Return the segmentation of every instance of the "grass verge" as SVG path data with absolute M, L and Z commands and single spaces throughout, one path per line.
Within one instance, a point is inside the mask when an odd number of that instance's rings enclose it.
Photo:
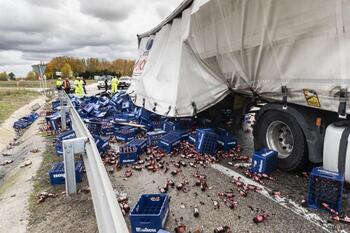
M 40 81 L 36 80 L 31 81 L 27 80 L 24 80 L 20 81 L 0 81 L 0 87 L 8 87 L 17 88 L 15 87 L 24 88 L 40 88 Z M 51 80 L 47 80 L 47 86 L 48 88 L 55 87 L 55 84 L 56 80 L 55 80 L 49 79 Z M 87 84 L 95 83 L 97 81 L 93 80 L 86 80 Z
M 0 124 L 4 122 L 13 112 L 22 106 L 29 103 L 34 99 L 38 97 L 39 93 L 23 90 L 1 90 L 0 88 Z

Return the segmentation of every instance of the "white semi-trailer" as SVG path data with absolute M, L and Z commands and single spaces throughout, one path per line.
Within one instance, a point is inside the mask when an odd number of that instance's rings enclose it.
M 215 105 L 229 95 L 233 95 L 234 111 L 244 113 L 258 101 L 266 103 L 258 112 L 254 130 L 254 142 L 257 149 L 266 146 L 279 152 L 279 168 L 286 170 L 294 170 L 305 164 L 308 160 L 314 163 L 321 163 L 323 159 L 323 149 L 326 127 L 332 123 L 346 119 L 350 110 L 348 100 L 348 88 L 350 80 L 350 0 L 185 0 L 174 12 L 154 29 L 138 36 L 140 57 L 135 66 L 132 85 L 129 90 L 135 94 L 135 103 L 159 114 L 176 117 L 191 116 Z M 336 148 L 335 158 L 340 156 Z M 345 130 L 341 129 L 339 135 Z

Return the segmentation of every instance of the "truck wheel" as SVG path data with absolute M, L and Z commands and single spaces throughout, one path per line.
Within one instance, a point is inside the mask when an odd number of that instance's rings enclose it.
M 288 113 L 277 111 L 269 111 L 260 116 L 254 127 L 254 145 L 256 150 L 267 147 L 278 152 L 278 166 L 281 170 L 290 171 L 300 169 L 307 163 L 306 148 L 306 143 L 304 135 L 297 121 Z

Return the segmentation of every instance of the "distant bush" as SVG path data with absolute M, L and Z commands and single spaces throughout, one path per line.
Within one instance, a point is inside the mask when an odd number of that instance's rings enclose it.
M 31 71 L 29 72 L 28 72 L 26 77 L 25 80 L 38 80 L 36 73 L 32 71 Z
M 1 74 L 0 72 L 0 81 L 8 81 L 8 76 L 6 72 L 2 72 Z

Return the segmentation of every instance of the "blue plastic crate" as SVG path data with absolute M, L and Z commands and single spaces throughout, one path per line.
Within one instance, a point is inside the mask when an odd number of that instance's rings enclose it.
M 95 135 L 94 134 L 95 143 L 97 148 L 100 153 L 104 153 L 110 148 L 108 140 L 105 140 L 100 137 L 101 136 Z
M 97 134 L 99 134 L 101 130 L 101 124 L 97 123 L 99 122 L 94 122 L 84 121 L 87 126 L 88 129 L 92 135 Z
M 312 171 L 309 177 L 308 188 L 308 198 L 307 202 L 309 207 L 313 208 L 322 209 L 322 204 L 324 203 L 328 204 L 330 208 L 339 212 L 341 210 L 343 187 L 344 189 L 344 174 L 342 174 L 325 170 L 320 167 L 315 167 Z
M 161 130 L 157 130 L 155 131 L 148 132 L 146 133 L 147 137 L 147 145 L 150 146 L 154 146 L 158 145 L 159 142 L 162 136 L 166 134 L 166 131 Z
M 147 121 L 149 121 L 149 120 L 151 113 L 151 112 L 144 108 L 139 108 L 137 114 L 137 118 L 139 119 L 143 119 Z
M 197 132 L 193 132 L 189 134 L 188 138 L 188 142 L 194 145 L 196 144 L 197 136 Z
M 213 124 L 212 120 L 211 120 L 207 118 L 199 118 L 198 120 L 201 127 L 211 127 Z
M 187 117 L 183 117 L 181 118 L 177 118 L 175 119 L 175 123 L 177 123 L 176 129 L 174 130 L 186 130 L 192 127 L 193 123 L 193 118 Z
M 134 139 L 131 141 L 126 145 L 131 146 L 135 146 L 137 149 L 138 154 L 141 154 L 145 152 L 147 148 L 147 140 L 145 139 Z
M 163 124 L 163 130 L 167 132 L 169 132 L 175 130 L 176 127 L 174 122 L 170 121 L 164 121 Z
M 165 134 L 160 140 L 158 144 L 159 148 L 160 149 L 165 152 L 169 153 L 173 151 L 174 149 L 180 145 L 181 138 L 178 134 L 168 133 L 169 134 Z
M 130 163 L 134 163 L 137 161 L 139 156 L 138 150 L 139 149 L 135 146 L 134 146 L 127 145 L 119 147 L 119 160 L 121 165 L 130 164 Z
M 139 124 L 144 126 L 142 129 L 142 130 L 147 132 L 153 129 L 153 127 L 150 121 L 143 119 L 139 119 L 138 124 L 139 122 Z
M 170 133 L 178 135 L 181 139 L 182 140 L 187 140 L 189 136 L 189 135 L 188 131 L 184 130 L 177 130 L 173 131 Z
M 223 150 L 226 151 L 228 151 L 235 148 L 237 146 L 237 142 L 232 136 L 228 135 L 226 137 L 226 135 L 224 136 L 219 136 L 219 138 L 217 142 L 218 143 L 218 147 Z
M 93 111 L 94 109 L 94 105 L 93 104 L 89 104 L 87 105 L 82 109 L 87 113 L 89 113 Z
M 39 115 L 37 113 L 33 113 L 29 115 L 21 118 L 13 124 L 13 128 L 18 129 L 23 129 L 27 127 L 33 123 L 38 117 L 39 119 Z
M 51 102 L 51 106 L 52 110 L 56 110 L 60 105 L 60 101 L 58 100 Z
M 114 123 L 108 122 L 103 122 L 100 127 L 100 134 L 104 136 L 109 136 L 114 135 L 115 129 L 114 125 L 112 124 Z
M 250 171 L 254 173 L 264 173 L 268 174 L 274 171 L 277 167 L 277 162 L 278 154 L 276 151 L 270 150 L 267 148 L 263 148 L 262 150 L 256 151 L 252 157 L 252 163 Z
M 135 138 L 137 130 L 135 128 L 127 127 L 121 127 L 116 129 L 114 134 L 115 134 L 116 139 L 126 142 L 130 141 Z
M 218 135 L 210 130 L 200 129 L 202 130 L 197 130 L 196 150 L 197 151 L 200 153 L 214 154 L 216 150 L 217 145 Z
M 49 176 L 51 185 L 56 185 L 63 184 L 65 183 L 65 179 L 64 164 L 63 162 L 59 162 L 54 164 L 49 172 Z M 75 164 L 75 170 L 76 178 L 76 182 L 81 182 L 82 180 L 83 162 L 81 161 L 76 161 Z
M 165 194 L 143 194 L 141 196 L 129 215 L 131 226 L 132 233 L 156 232 L 159 230 L 164 228 L 167 217 L 169 213 L 169 197 Z
M 28 127 L 29 125 L 29 123 L 27 121 L 23 120 L 19 120 L 17 121 L 13 124 L 13 128 L 16 129 L 23 129 Z
M 157 129 L 162 129 L 163 122 L 160 120 L 153 120 L 155 121 L 151 121 L 152 128 L 156 130 Z
M 169 233 L 171 232 L 161 229 L 156 233 Z
M 56 155 L 61 156 L 59 155 L 63 155 L 63 147 L 62 142 L 58 141 L 57 143 L 56 141 L 55 147 Z
M 57 136 L 57 140 L 61 142 L 64 140 L 72 139 L 76 137 L 75 131 L 73 130 L 69 130 L 67 131 L 66 131 L 62 133 Z
M 163 130 L 167 131 L 168 132 L 178 130 L 188 130 L 192 125 L 192 119 L 190 118 L 179 118 L 179 119 L 172 120 L 174 121 L 168 119 L 168 120 L 163 121 Z
M 216 128 L 215 131 L 219 136 L 219 138 L 222 137 L 226 137 L 230 136 L 230 132 L 226 129 L 222 128 Z

